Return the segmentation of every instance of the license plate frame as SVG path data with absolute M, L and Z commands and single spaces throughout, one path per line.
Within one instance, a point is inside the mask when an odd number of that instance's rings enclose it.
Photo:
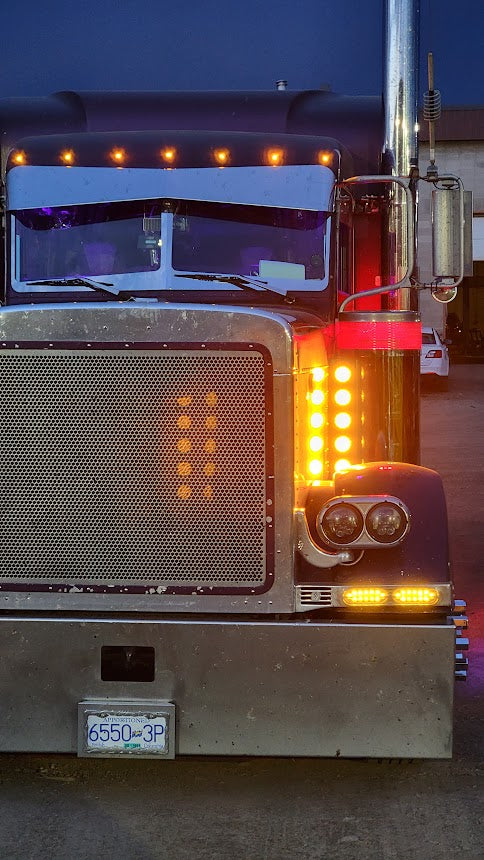
M 174 759 L 175 755 L 175 703 L 159 700 L 103 700 L 82 701 L 78 705 L 78 757 Z

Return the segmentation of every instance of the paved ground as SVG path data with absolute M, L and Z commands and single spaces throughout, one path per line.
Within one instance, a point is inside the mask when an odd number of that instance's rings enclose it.
M 448 393 L 426 388 L 422 398 L 423 463 L 442 472 L 447 491 L 458 595 L 469 601 L 473 649 L 470 681 L 457 687 L 456 704 L 455 754 L 452 762 L 419 762 L 401 765 L 368 761 L 181 759 L 167 763 L 86 761 L 64 756 L 0 755 L 0 856 L 13 860 L 120 858 L 124 860 L 246 858 L 250 860 L 320 860 L 447 860 L 455 855 L 461 860 L 484 860 L 484 533 L 484 365 L 454 366 Z

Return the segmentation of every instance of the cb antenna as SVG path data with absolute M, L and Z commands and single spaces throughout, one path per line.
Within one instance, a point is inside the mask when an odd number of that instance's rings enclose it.
M 428 122 L 429 128 L 429 149 L 430 163 L 427 169 L 427 178 L 432 181 L 438 179 L 438 170 L 435 161 L 435 130 L 434 123 L 440 118 L 441 112 L 441 95 L 439 90 L 434 89 L 434 78 L 433 55 L 430 51 L 428 54 L 428 90 L 424 95 L 423 118 Z

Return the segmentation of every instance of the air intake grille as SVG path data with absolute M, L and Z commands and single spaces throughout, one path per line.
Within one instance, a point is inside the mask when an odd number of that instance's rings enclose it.
M 271 386 L 265 356 L 254 348 L 221 349 L 3 350 L 0 354 L 1 387 L 0 396 L 2 500 L 0 582 L 22 584 L 44 589 L 66 583 L 88 588 L 165 591 L 192 588 L 216 590 L 260 590 L 267 580 L 270 545 L 267 518 L 272 470 L 267 461 Z

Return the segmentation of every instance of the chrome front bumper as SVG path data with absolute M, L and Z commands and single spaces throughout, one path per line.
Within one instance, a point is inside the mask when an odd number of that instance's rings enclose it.
M 305 620 L 285 622 L 259 621 L 156 620 L 18 617 L 0 618 L 0 640 L 3 658 L 0 669 L 0 750 L 71 753 L 77 750 L 77 714 L 79 702 L 95 700 L 113 704 L 123 700 L 174 703 L 176 714 L 176 754 L 415 758 L 447 758 L 451 756 L 455 645 L 454 626 L 319 623 Z M 154 679 L 102 681 L 101 648 L 153 648 Z

